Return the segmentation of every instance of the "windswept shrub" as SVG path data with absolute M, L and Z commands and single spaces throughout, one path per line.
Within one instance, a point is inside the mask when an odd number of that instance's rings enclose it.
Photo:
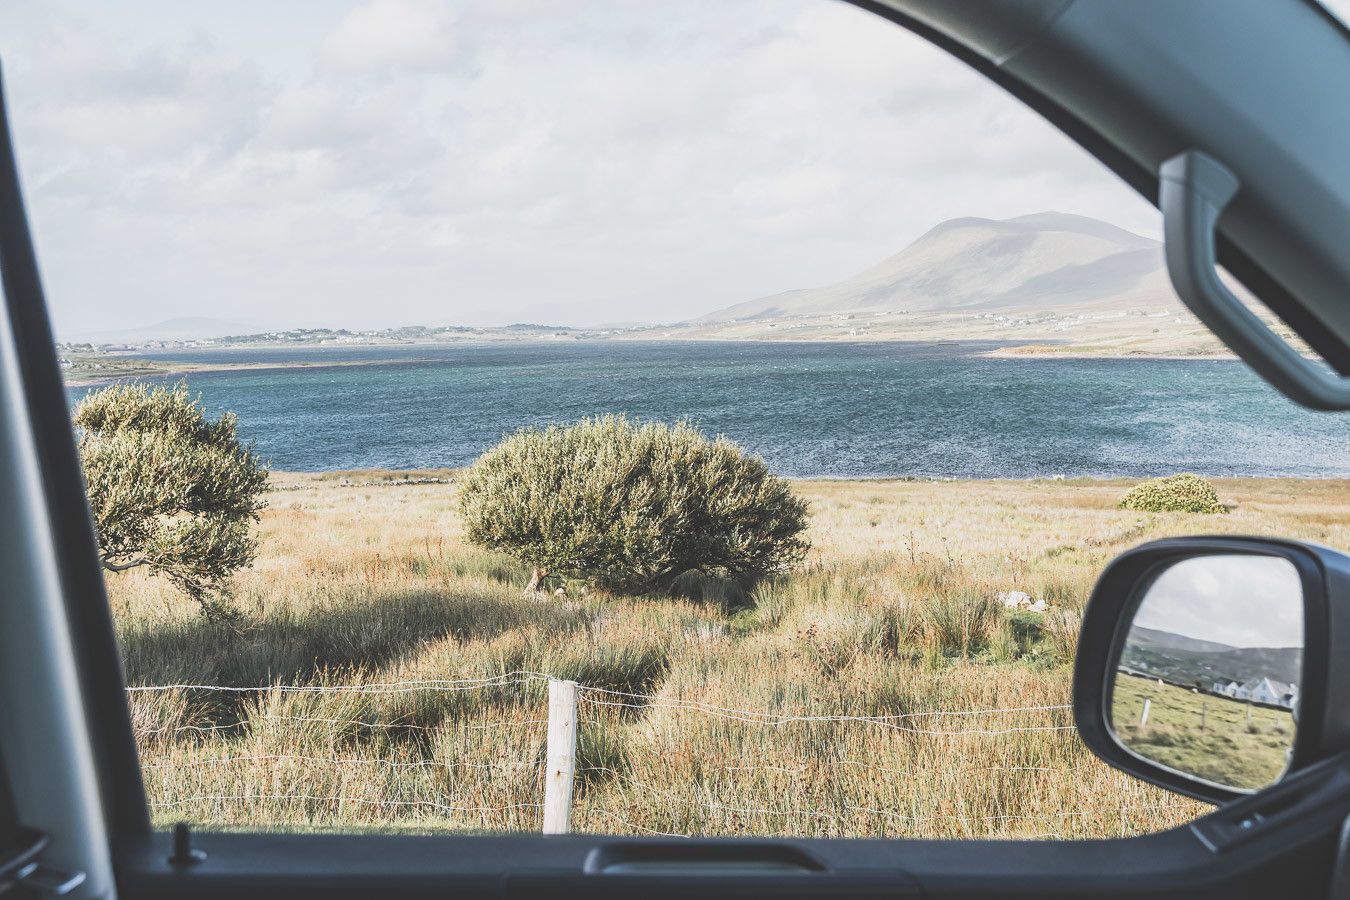
M 609 590 L 634 593 L 668 590 L 679 576 L 689 571 L 748 581 L 788 569 L 802 559 L 809 545 L 802 536 L 807 524 L 807 507 L 785 480 L 771 474 L 764 463 L 724 438 L 710 439 L 688 424 L 639 423 L 622 416 L 608 416 L 571 425 L 519 431 L 479 457 L 461 481 L 460 500 L 469 540 L 486 547 L 506 551 L 533 568 L 532 589 L 547 575 L 578 579 Z
M 257 550 L 256 526 L 268 477 L 267 469 L 250 448 L 240 442 L 232 412 L 212 421 L 182 383 L 173 388 L 118 384 L 89 393 L 76 406 L 74 417 L 101 562 L 106 571 L 118 572 L 143 566 L 153 575 L 164 577 L 201 605 L 209 617 L 230 614 L 225 598 L 232 574 L 252 564 Z
M 1227 511 L 1220 501 L 1216 490 L 1210 481 L 1196 474 L 1183 473 L 1144 481 L 1127 492 L 1119 502 L 1119 508 L 1149 512 L 1221 513 Z

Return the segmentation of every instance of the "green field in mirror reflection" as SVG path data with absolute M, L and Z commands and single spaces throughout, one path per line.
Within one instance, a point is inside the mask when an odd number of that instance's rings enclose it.
M 1285 771 L 1296 728 L 1290 712 L 1176 686 L 1120 672 L 1113 690 L 1111 716 L 1114 730 L 1123 744 L 1141 757 L 1218 784 L 1246 790 L 1260 789 L 1276 781 Z M 1149 702 L 1147 721 L 1141 725 L 1146 698 Z

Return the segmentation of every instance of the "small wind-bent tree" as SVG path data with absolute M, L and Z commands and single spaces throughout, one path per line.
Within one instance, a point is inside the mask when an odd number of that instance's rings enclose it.
M 519 431 L 482 455 L 464 475 L 458 493 L 469 541 L 510 553 L 534 569 L 528 591 L 537 590 L 543 577 L 574 577 L 615 592 L 642 593 L 669 589 L 677 578 L 688 571 L 751 580 L 782 571 L 801 560 L 806 552 L 807 507 L 785 480 L 772 474 L 763 461 L 724 438 L 709 439 L 689 424 L 638 423 L 621 416 L 608 416 L 571 425 Z
M 185 384 L 171 388 L 118 384 L 87 394 L 75 408 L 74 419 L 103 568 L 116 573 L 144 565 L 151 574 L 164 577 L 199 604 L 210 619 L 228 613 L 228 581 L 234 573 L 254 562 L 258 543 L 252 527 L 257 523 L 269 474 L 254 452 L 238 440 L 235 415 L 227 413 L 212 422 L 199 402 L 189 397 Z

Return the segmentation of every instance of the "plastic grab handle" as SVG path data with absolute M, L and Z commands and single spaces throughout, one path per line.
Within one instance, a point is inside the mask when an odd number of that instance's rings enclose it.
M 1216 272 L 1215 231 L 1218 219 L 1239 188 L 1237 176 L 1212 158 L 1197 151 L 1187 151 L 1168 160 L 1161 166 L 1159 203 L 1164 219 L 1165 257 L 1170 280 L 1184 304 L 1232 350 L 1266 380 L 1296 402 L 1319 410 L 1350 411 L 1350 380 L 1328 371 L 1301 355 L 1273 332 L 1222 283 Z

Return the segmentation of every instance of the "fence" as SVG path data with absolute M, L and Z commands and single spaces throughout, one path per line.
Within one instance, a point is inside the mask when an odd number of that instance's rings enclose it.
M 1067 703 L 868 715 L 770 712 L 577 683 L 534 672 L 511 672 L 490 678 L 331 685 L 279 685 L 257 688 L 187 684 L 129 687 L 153 808 L 163 814 L 199 815 L 241 825 L 255 824 L 261 811 L 295 824 L 386 823 L 397 816 L 442 817 L 470 827 L 567 833 L 581 813 L 591 829 L 607 826 L 654 834 L 776 832 L 982 835 L 1016 830 L 1018 836 L 1049 837 L 1141 830 L 1179 822 L 1204 809 L 1189 801 L 1164 801 L 1077 752 Z M 618 732 L 627 727 L 656 745 L 645 777 L 616 750 Z M 1071 806 L 1057 811 L 1034 808 L 1037 791 Z M 478 716 L 490 707 L 509 714 L 498 720 L 456 719 L 466 708 Z M 991 802 L 970 795 L 975 783 L 1001 795 Z M 912 762 L 909 766 L 886 765 L 891 749 Z M 1082 785 L 1100 785 L 1085 804 Z M 957 742 L 974 742 L 975 750 L 949 749 Z

